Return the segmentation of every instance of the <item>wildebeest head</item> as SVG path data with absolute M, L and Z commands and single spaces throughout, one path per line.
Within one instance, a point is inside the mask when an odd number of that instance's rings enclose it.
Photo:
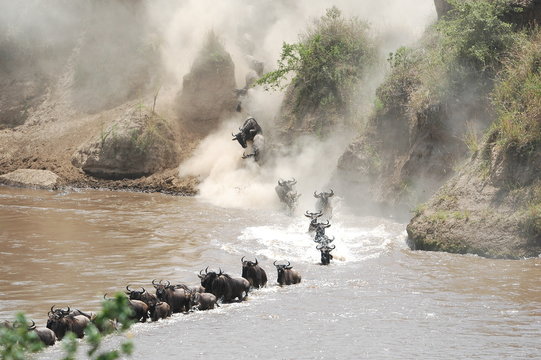
M 328 265 L 332 259 L 333 257 L 330 253 L 332 252 L 331 251 L 335 249 L 335 245 L 328 246 L 330 245 L 327 244 L 323 245 L 319 245 L 315 248 L 321 252 L 321 264 L 324 265 Z
M 211 291 L 212 285 L 215 280 L 221 275 L 222 275 L 222 271 L 220 269 L 220 273 L 217 273 L 213 271 L 209 272 L 208 271 L 208 267 L 206 267 L 204 275 L 202 270 L 201 269 L 198 276 L 201 280 L 201 286 L 208 290 L 206 291 Z
M 318 194 L 316 193 L 318 192 L 314 191 L 314 197 L 317 198 L 324 200 L 327 200 L 328 198 L 333 196 L 334 194 L 333 190 L 331 188 L 330 192 L 322 192 Z
M 155 278 L 152 282 L 152 283 L 156 290 L 156 297 L 161 301 L 165 301 L 167 287 L 168 289 L 170 286 L 170 282 L 166 280 L 167 282 L 167 284 L 162 284 L 162 280 L 158 283 L 157 284 Z
M 248 260 L 244 260 L 244 255 L 241 259 L 241 261 L 243 268 L 252 267 L 258 265 L 258 261 L 256 257 L 254 262 Z
M 291 191 L 293 190 L 293 186 L 298 182 L 294 179 L 296 178 L 292 178 L 292 180 L 286 180 L 280 179 L 278 180 L 278 184 L 280 187 L 284 187 L 287 192 Z
M 306 210 L 305 215 L 306 217 L 310 218 L 312 222 L 317 221 L 317 219 L 323 215 L 322 211 L 314 213 L 307 211 Z
M 246 137 L 245 135 L 242 131 L 235 134 L 232 133 L 233 139 L 232 139 L 234 142 L 236 139 L 243 148 L 247 148 Z
M 141 286 L 141 291 L 136 290 L 132 290 L 128 287 L 131 285 L 127 285 L 126 288 L 127 291 L 125 292 L 129 297 L 129 299 L 134 300 L 141 300 L 142 295 L 146 293 L 146 290 L 142 287 Z

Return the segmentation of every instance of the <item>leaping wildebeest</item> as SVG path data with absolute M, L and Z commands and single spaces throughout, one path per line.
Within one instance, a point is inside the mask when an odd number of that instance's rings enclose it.
M 208 272 L 208 266 L 205 270 L 205 275 L 201 269 L 198 276 L 201 280 L 201 285 L 207 290 L 205 291 L 215 295 L 217 299 L 221 299 L 224 303 L 233 301 L 236 299 L 243 301 L 249 293 L 250 285 L 249 281 L 244 278 L 233 278 L 227 274 L 223 273 L 221 268 L 219 273 L 213 272 Z
M 299 273 L 295 270 L 293 270 L 289 261 L 287 264 L 276 264 L 276 261 L 273 263 L 277 270 L 278 276 L 277 281 L 280 286 L 285 285 L 297 284 L 301 282 L 301 277 Z
M 250 285 L 255 288 L 259 288 L 265 286 L 267 282 L 267 276 L 265 271 L 259 265 L 256 257 L 255 262 L 244 260 L 244 255 L 241 259 L 242 267 L 242 272 L 241 276 L 249 281 Z

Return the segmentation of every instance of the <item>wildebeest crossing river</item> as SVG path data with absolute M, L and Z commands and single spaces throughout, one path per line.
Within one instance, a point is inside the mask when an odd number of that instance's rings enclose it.
M 270 278 L 267 288 L 253 291 L 246 302 L 225 305 L 212 311 L 180 315 L 156 323 L 136 324 L 131 330 L 135 347 L 134 359 L 218 358 L 304 359 L 333 358 L 354 359 L 431 358 L 536 358 L 541 351 L 541 258 L 517 261 L 495 260 L 441 253 L 413 252 L 405 244 L 405 225 L 384 219 L 355 216 L 343 208 L 336 207 L 328 233 L 336 237 L 333 263 L 328 266 L 318 265 L 320 255 L 307 231 L 309 221 L 302 213 L 289 217 L 277 211 L 225 209 L 207 204 L 197 199 L 151 194 L 99 191 L 51 192 L 0 187 L 1 319 L 11 319 L 17 311 L 23 311 L 39 325 L 44 325 L 51 304 L 96 311 L 105 292 L 123 291 L 127 284 L 152 290 L 151 279 L 161 279 L 197 285 L 199 271 L 207 266 L 240 276 L 242 256 L 257 259 Z M 303 276 L 299 285 L 277 287 L 274 260 L 288 260 Z M 58 344 L 37 355 L 41 359 L 60 359 L 64 353 Z M 107 338 L 107 346 L 116 346 L 121 340 L 117 335 Z

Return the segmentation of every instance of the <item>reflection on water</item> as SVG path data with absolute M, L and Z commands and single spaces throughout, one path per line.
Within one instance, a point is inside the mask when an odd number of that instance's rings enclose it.
M 159 323 L 136 325 L 133 329 L 137 359 L 156 359 L 156 345 L 160 347 L 160 358 L 177 359 L 180 346 L 184 356 L 235 358 L 247 356 L 265 358 L 456 358 L 536 358 L 541 350 L 541 259 L 510 261 L 440 253 L 412 252 L 404 245 L 404 225 L 373 218 L 360 218 L 337 211 L 327 232 L 336 238 L 336 259 L 329 268 L 318 265 L 319 255 L 306 231 L 308 221 L 302 216 L 288 217 L 271 210 L 241 210 L 217 208 L 190 198 L 150 194 L 98 191 L 73 191 L 61 193 L 0 187 L 0 318 L 8 319 L 22 310 L 42 326 L 52 305 L 77 307 L 89 311 L 98 309 L 104 292 L 123 291 L 127 284 L 152 289 L 151 279 L 165 279 L 175 282 L 197 283 L 197 272 L 208 265 L 240 276 L 240 258 L 256 256 L 269 275 L 270 287 L 255 291 L 245 303 L 228 305 L 208 313 L 181 315 Z M 278 288 L 273 260 L 289 260 L 302 274 L 303 282 L 297 286 Z M 40 358 L 61 359 L 61 348 L 57 346 L 41 354 Z M 112 336 L 109 340 L 111 347 L 121 340 Z M 202 338 L 206 339 L 205 346 L 196 346 Z

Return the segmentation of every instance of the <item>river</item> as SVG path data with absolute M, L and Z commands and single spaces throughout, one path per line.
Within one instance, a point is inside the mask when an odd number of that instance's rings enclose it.
M 308 220 L 301 214 L 290 217 L 275 209 L 242 210 L 221 208 L 196 198 L 137 193 L 84 190 L 56 192 L 0 187 L 0 314 L 2 319 L 11 319 L 17 311 L 23 311 L 39 325 L 44 326 L 50 306 L 78 308 L 89 311 L 97 310 L 104 294 L 124 290 L 126 285 L 154 290 L 150 281 L 157 279 L 197 284 L 199 271 L 207 266 L 240 276 L 242 256 L 257 258 L 269 276 L 269 287 L 252 292 L 246 302 L 224 305 L 216 310 L 176 316 L 156 323 L 137 324 L 129 331 L 135 346 L 134 359 L 218 358 L 223 359 L 257 358 L 262 359 L 413 359 L 515 359 L 539 358 L 541 351 L 541 258 L 516 261 L 486 259 L 474 256 L 412 251 L 405 244 L 405 224 L 374 217 L 359 217 L 337 204 L 328 234 L 336 236 L 335 258 L 329 267 L 318 265 L 319 254 L 307 232 Z M 273 260 L 288 261 L 303 275 L 301 285 L 277 287 Z M 58 344 L 37 355 L 38 359 L 60 359 L 64 353 Z M 123 338 L 115 335 L 107 338 L 107 346 L 116 346 Z

